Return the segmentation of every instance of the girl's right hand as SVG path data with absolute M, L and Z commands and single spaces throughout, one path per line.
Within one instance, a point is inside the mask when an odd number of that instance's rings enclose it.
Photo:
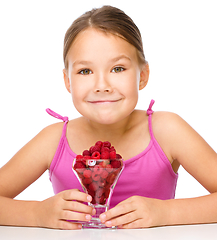
M 69 220 L 84 221 L 90 221 L 93 214 L 95 214 L 95 209 L 83 203 L 86 202 L 91 202 L 93 198 L 89 195 L 76 189 L 71 189 L 73 190 L 68 190 L 61 192 L 56 195 L 45 200 L 41 202 L 40 201 L 36 210 L 36 220 L 39 227 L 55 228 L 62 229 L 81 229 L 82 226 L 81 223 L 72 222 Z

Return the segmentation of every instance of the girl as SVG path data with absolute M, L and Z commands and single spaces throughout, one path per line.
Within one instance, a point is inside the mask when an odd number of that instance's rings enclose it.
M 71 170 L 72 162 L 76 156 L 99 140 L 104 141 L 110 141 L 125 160 L 125 168 L 116 186 L 111 202 L 111 209 L 99 217 L 106 226 L 117 226 L 121 228 L 141 228 L 167 225 L 205 223 L 217 222 L 217 208 L 214 204 L 217 200 L 217 155 L 205 141 L 183 120 L 177 114 L 162 112 L 152 112 L 153 100 L 147 111 L 134 110 L 138 99 L 138 91 L 146 86 L 149 76 L 149 67 L 144 55 L 140 32 L 131 19 L 122 11 L 114 7 L 106 6 L 86 13 L 77 19 L 68 30 L 65 36 L 64 49 L 64 59 L 65 67 L 63 71 L 66 88 L 71 95 L 74 105 L 82 117 L 69 121 L 67 117 L 63 117 L 48 109 L 48 113 L 57 118 L 62 119 L 64 123 L 57 123 L 47 127 L 28 143 L 4 166 L 0 170 L 0 225 L 32 226 L 65 229 L 79 229 L 83 226 L 79 223 L 67 221 L 68 220 L 89 221 L 96 211 L 85 203 L 92 201 L 91 196 L 81 191 L 81 186 Z M 180 164 L 209 191 L 209 195 L 192 199 L 174 199 L 177 179 L 177 174 Z M 16 200 L 12 199 L 38 178 L 48 168 L 50 172 L 50 178 L 56 195 L 40 202 Z

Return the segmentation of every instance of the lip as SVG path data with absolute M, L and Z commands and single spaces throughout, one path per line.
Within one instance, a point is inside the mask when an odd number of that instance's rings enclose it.
M 122 99 L 118 99 L 116 100 L 100 100 L 88 101 L 89 103 L 96 104 L 105 104 L 114 103 L 119 101 Z

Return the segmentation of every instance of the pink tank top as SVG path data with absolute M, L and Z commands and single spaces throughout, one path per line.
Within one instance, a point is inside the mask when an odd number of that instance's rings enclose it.
M 152 129 L 152 107 L 154 103 L 153 99 L 147 111 L 151 139 L 147 148 L 137 155 L 125 161 L 125 167 L 116 185 L 111 199 L 110 206 L 112 208 L 120 202 L 132 196 L 137 195 L 152 198 L 161 199 L 163 200 L 175 198 L 175 193 L 178 175 L 174 172 L 170 163 L 154 136 Z M 54 117 L 63 120 L 65 123 L 63 129 L 61 138 L 56 152 L 51 164 L 49 174 L 55 194 L 68 189 L 78 189 L 83 192 L 80 184 L 72 170 L 72 163 L 77 154 L 73 152 L 69 146 L 66 136 L 66 130 L 68 121 L 68 117 L 63 117 L 49 109 L 45 110 Z

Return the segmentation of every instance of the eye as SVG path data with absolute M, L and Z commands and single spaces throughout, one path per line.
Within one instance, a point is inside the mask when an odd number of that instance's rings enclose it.
M 112 69 L 112 72 L 117 73 L 121 72 L 125 70 L 123 67 L 116 67 Z
M 81 69 L 83 70 L 79 71 L 79 74 L 86 75 L 92 74 L 92 71 L 89 69 Z

